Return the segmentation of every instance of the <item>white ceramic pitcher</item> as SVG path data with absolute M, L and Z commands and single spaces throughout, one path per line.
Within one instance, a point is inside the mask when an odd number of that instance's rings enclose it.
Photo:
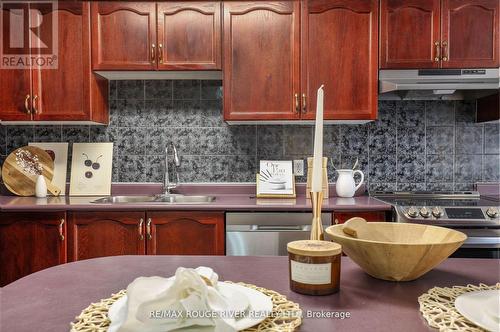
M 356 191 L 363 183 L 364 179 L 364 175 L 362 171 L 358 170 L 353 171 L 352 169 L 341 169 L 337 170 L 338 174 L 338 178 L 336 182 L 336 188 L 337 196 L 342 197 L 353 197 Z M 355 184 L 354 175 L 357 173 L 361 175 L 361 179 L 358 185 Z

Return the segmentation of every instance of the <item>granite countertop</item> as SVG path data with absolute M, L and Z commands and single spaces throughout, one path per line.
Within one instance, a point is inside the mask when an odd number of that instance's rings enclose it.
M 217 198 L 213 203 L 193 204 L 150 204 L 146 203 L 110 204 L 97 204 L 90 202 L 103 196 L 88 197 L 72 196 L 49 197 L 45 198 L 8 196 L 0 196 L 0 211 L 69 211 L 86 210 L 90 211 L 117 210 L 206 210 L 233 211 L 311 211 L 311 203 L 305 194 L 305 186 L 297 185 L 297 199 L 256 199 L 255 194 L 255 186 L 249 185 L 185 185 L 179 188 L 178 193 L 189 195 L 212 195 Z M 360 191 L 356 197 L 350 198 L 331 197 L 324 200 L 323 211 L 360 211 L 391 210 L 391 205 L 387 204 L 369 196 Z M 118 184 L 113 186 L 112 195 L 146 195 L 161 193 L 161 186 L 156 184 Z
M 179 266 L 189 267 L 210 266 L 219 274 L 221 280 L 242 281 L 277 291 L 300 305 L 304 313 L 303 323 L 300 330 L 304 332 L 341 331 L 435 331 L 428 326 L 420 313 L 417 298 L 431 288 L 484 283 L 491 285 L 498 282 L 498 261 L 493 259 L 470 259 L 452 258 L 446 260 L 431 271 L 415 281 L 403 282 L 393 282 L 376 279 L 369 276 L 347 257 L 342 257 L 340 285 L 340 292 L 326 296 L 308 296 L 295 293 L 289 289 L 288 258 L 273 256 L 246 256 L 114 256 L 80 261 L 56 266 L 24 277 L 4 287 L 0 301 L 0 324 L 6 331 L 27 332 L 49 332 L 68 331 L 70 322 L 87 306 L 124 288 L 138 276 L 172 276 Z M 350 318 L 312 318 L 311 313 L 319 314 L 323 312 L 350 313 Z

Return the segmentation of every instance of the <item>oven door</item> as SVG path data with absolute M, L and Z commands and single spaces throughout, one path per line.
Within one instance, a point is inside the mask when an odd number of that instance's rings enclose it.
M 454 228 L 466 234 L 468 238 L 464 243 L 451 257 L 470 258 L 500 258 L 500 229 L 488 228 Z

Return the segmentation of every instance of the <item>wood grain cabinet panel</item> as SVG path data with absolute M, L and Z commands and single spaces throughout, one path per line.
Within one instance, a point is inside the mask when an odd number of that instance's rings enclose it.
M 41 24 L 34 32 L 43 41 L 50 41 L 56 48 L 53 52 L 57 58 L 54 68 L 40 67 L 34 65 L 22 70 L 2 70 L 0 77 L 0 120 L 7 121 L 90 121 L 98 123 L 107 123 L 109 119 L 107 109 L 108 84 L 106 80 L 95 75 L 91 70 L 90 41 L 90 6 L 89 2 L 73 1 L 59 2 L 55 10 L 50 4 L 33 2 L 29 4 L 30 13 L 41 13 L 41 22 L 51 22 L 57 20 L 58 32 L 52 31 L 52 24 Z M 43 48 L 38 51 L 34 48 L 30 50 L 31 56 L 35 57 L 43 54 Z M 33 20 L 35 16 L 31 15 L 29 19 Z M 6 15 L 4 10 L 1 15 Z M 57 39 L 52 38 L 57 35 Z
M 0 213 L 0 287 L 6 286 L 5 285 L 29 274 L 66 262 L 66 233 L 65 212 L 48 212 L 46 213 Z
M 318 0 L 302 1 L 302 18 L 301 22 L 302 38 L 302 83 L 301 88 L 306 94 L 306 107 L 302 110 L 304 119 L 315 119 L 317 89 L 324 83 L 325 96 L 324 107 L 325 119 L 338 120 L 375 119 L 377 114 L 378 50 L 378 1 L 374 0 L 370 1 L 364 0 L 353 1 L 341 0 L 334 1 Z
M 381 41 L 380 52 L 380 68 L 434 68 L 440 66 L 439 54 L 440 50 L 440 0 L 381 0 L 381 12 L 380 37 Z
M 34 8 L 39 10 L 42 15 L 43 20 L 52 21 L 56 15 L 58 20 L 57 43 L 57 67 L 49 70 L 44 68 L 33 68 L 33 83 L 36 97 L 33 101 L 34 120 L 86 120 L 90 118 L 90 98 L 88 98 L 90 87 L 89 77 L 91 76 L 90 68 L 89 39 L 90 35 L 89 20 L 89 5 L 79 2 L 59 2 L 56 11 L 47 8 L 46 4 L 30 4 Z M 43 25 L 39 32 L 42 40 L 50 39 L 53 32 L 49 25 Z
M 221 10 L 221 2 L 159 2 L 157 6 L 158 24 L 158 69 L 163 70 L 210 70 L 221 69 L 221 24 L 220 20 Z
M 0 120 L 9 120 L 22 121 L 31 119 L 29 108 L 29 104 L 32 93 L 31 86 L 31 72 L 30 68 L 22 69 L 8 69 L 2 68 L 0 78 Z M 17 9 L 28 10 L 28 4 L 24 3 L 6 3 L 1 5 L 2 25 L 2 29 L 4 33 L 10 35 L 10 15 L 16 15 L 16 11 L 11 11 L 11 9 Z M 3 54 L 19 53 L 18 49 L 11 48 L 9 38 L 2 38 L 2 46 Z M 21 52 L 30 55 L 30 49 L 24 45 Z
M 225 245 L 224 212 L 168 212 L 152 212 L 147 214 L 147 219 L 146 232 L 149 234 L 147 242 L 147 253 L 153 255 L 224 255 L 225 251 Z
M 386 212 L 382 211 L 364 211 L 360 212 L 333 212 L 333 224 L 340 224 L 344 223 L 351 218 L 355 217 L 359 217 L 363 218 L 369 222 L 379 222 L 390 221 L 390 218 L 387 217 Z
M 31 71 L 27 69 L 22 70 L 0 69 L 0 120 L 7 121 L 27 121 L 31 120 L 30 105 L 32 93 L 31 86 Z
M 295 99 L 295 94 L 299 95 L 299 61 L 300 57 L 299 50 L 300 43 L 299 22 L 300 2 L 296 1 L 269 2 L 265 1 L 245 2 L 232 2 L 224 2 L 224 45 L 223 49 L 224 59 L 224 120 L 291 120 L 300 118 L 299 101 Z
M 156 2 L 124 2 L 100 1 L 92 3 L 92 64 L 94 70 L 151 70 L 156 68 Z
M 69 214 L 68 231 L 69 261 L 73 261 L 107 256 L 124 255 L 138 255 L 145 254 L 145 235 L 144 230 L 145 216 L 144 212 L 76 212 Z
M 499 12 L 500 8 L 500 1 L 496 0 L 442 0 L 442 29 L 443 51 L 443 68 L 450 68 L 479 67 L 486 68 L 499 67 L 500 38 L 499 34 L 500 20 Z
M 0 120 L 4 120 L 23 121 L 31 119 L 30 110 L 30 105 L 32 93 L 31 78 L 31 69 L 27 68 L 11 69 L 1 68 L 0 77 Z M 28 11 L 28 3 L 6 3 L 1 5 L 2 25 L 2 29 L 5 34 L 11 35 L 10 28 L 10 23 L 11 15 L 16 16 L 16 10 L 21 10 Z M 11 47 L 9 38 L 2 38 L 2 52 L 6 55 L 5 59 L 11 59 L 14 61 L 18 58 L 14 56 L 9 57 L 8 54 L 17 54 L 21 53 L 30 56 L 30 50 L 25 43 L 19 50 L 15 45 Z

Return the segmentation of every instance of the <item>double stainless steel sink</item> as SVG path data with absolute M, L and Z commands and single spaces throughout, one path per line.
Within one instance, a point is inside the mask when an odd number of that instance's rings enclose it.
M 141 196 L 110 196 L 97 199 L 90 202 L 97 204 L 206 204 L 215 201 L 215 196 L 197 195 L 143 195 Z

